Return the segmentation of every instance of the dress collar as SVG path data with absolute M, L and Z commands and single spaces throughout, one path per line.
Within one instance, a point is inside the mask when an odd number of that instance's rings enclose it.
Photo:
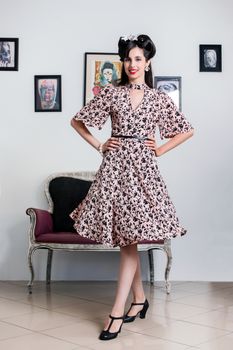
M 149 88 L 147 84 L 145 83 L 138 84 L 136 83 L 127 83 L 125 86 L 130 89 L 138 89 L 142 90 L 143 89 L 147 89 Z

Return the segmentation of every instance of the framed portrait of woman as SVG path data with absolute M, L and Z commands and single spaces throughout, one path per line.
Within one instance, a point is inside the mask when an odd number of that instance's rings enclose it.
M 17 71 L 18 69 L 18 38 L 0 38 L 0 71 Z
M 182 78 L 179 76 L 155 76 L 154 79 L 154 85 L 158 90 L 166 93 L 171 97 L 178 108 L 181 111 L 182 108 L 181 97 Z
M 61 75 L 36 75 L 34 78 L 34 84 L 35 106 L 35 112 L 61 112 L 62 108 L 61 87 Z
M 116 53 L 103 53 L 85 52 L 84 90 L 84 99 L 83 104 L 85 105 L 104 87 L 109 84 L 114 84 L 121 77 L 121 73 L 122 63 L 118 54 Z
M 199 45 L 199 56 L 200 72 L 221 72 L 222 70 L 222 49 L 221 45 L 214 45 L 210 44 L 212 45 Z

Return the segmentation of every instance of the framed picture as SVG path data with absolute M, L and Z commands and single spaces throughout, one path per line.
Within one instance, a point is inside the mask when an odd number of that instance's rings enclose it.
M 222 49 L 221 45 L 199 45 L 199 56 L 200 68 L 200 72 L 221 72 L 222 70 Z
M 85 52 L 85 62 L 84 85 L 84 100 L 83 102 L 85 106 L 102 88 L 108 84 L 113 84 L 121 77 L 121 73 L 122 63 L 118 54 L 116 53 L 101 53 Z
M 171 97 L 178 108 L 181 112 L 182 106 L 181 100 L 181 96 L 182 88 L 181 90 L 182 84 L 182 78 L 179 76 L 155 76 L 154 79 L 154 85 L 158 90 L 166 93 Z
M 34 78 L 34 83 L 35 105 L 35 112 L 61 112 L 62 108 L 61 87 L 61 75 L 36 75 Z
M 18 69 L 18 38 L 0 38 L 0 70 L 3 71 L 17 71 Z

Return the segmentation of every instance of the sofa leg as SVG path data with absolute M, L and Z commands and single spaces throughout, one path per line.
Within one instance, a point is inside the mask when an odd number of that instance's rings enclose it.
M 33 247 L 32 245 L 29 249 L 28 254 L 28 264 L 31 276 L 31 278 L 29 282 L 28 283 L 28 288 L 29 294 L 32 294 L 32 287 L 34 279 L 34 270 L 32 262 L 32 256 L 34 252 L 37 248 L 38 247 Z
M 46 284 L 49 285 L 51 281 L 51 270 L 52 264 L 53 250 L 49 249 L 48 248 L 47 264 L 46 279 Z
M 150 284 L 153 285 L 154 283 L 154 265 L 153 250 L 151 249 L 149 250 L 148 251 L 149 262 L 150 276 Z
M 171 246 L 171 242 L 170 240 L 166 240 L 164 244 L 164 250 L 167 256 L 167 263 L 165 273 L 165 282 L 166 290 L 167 294 L 170 294 L 171 289 L 171 285 L 169 281 L 169 276 L 171 268 L 172 262 L 172 255 Z

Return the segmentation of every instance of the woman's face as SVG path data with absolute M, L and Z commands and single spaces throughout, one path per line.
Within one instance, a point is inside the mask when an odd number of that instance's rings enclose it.
M 103 74 L 106 80 L 110 83 L 112 82 L 112 77 L 113 73 L 112 69 L 108 68 L 106 68 L 103 70 Z
M 217 59 L 216 51 L 211 49 L 209 49 L 205 51 L 204 55 L 205 61 L 205 65 L 208 67 L 212 67 L 212 68 L 216 67 Z
M 145 67 L 148 66 L 150 61 L 147 62 L 144 55 L 143 49 L 139 48 L 140 47 L 136 47 L 132 49 L 131 49 L 127 58 L 124 59 L 124 68 L 127 75 L 129 79 L 129 81 L 144 81 L 145 75 Z

